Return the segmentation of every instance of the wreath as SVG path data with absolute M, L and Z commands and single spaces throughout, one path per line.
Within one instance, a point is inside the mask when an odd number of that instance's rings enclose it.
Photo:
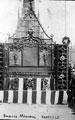
M 33 80 L 29 78 L 28 80 L 27 78 L 26 84 L 26 88 L 31 88 L 35 85 L 34 84 Z

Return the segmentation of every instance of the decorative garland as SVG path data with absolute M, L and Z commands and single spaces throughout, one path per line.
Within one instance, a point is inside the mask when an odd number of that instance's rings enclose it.
M 49 90 L 50 88 L 50 86 L 48 82 L 48 79 L 44 78 L 45 79 L 42 79 L 43 84 L 43 88 L 41 89 L 46 90 L 46 89 Z
M 28 88 L 32 88 L 34 85 L 34 83 L 32 79 L 30 77 L 28 80 L 27 78 L 26 85 L 27 90 Z
M 18 78 L 13 78 L 15 79 L 11 79 L 9 82 L 9 89 L 12 90 L 18 90 Z

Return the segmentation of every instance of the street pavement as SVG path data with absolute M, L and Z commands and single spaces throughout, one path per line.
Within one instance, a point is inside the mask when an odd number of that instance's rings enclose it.
M 0 119 L 10 119 L 15 120 L 13 119 L 24 120 L 22 119 L 27 120 L 75 120 L 75 115 L 73 114 L 71 113 L 73 113 L 73 109 L 70 107 L 67 106 L 69 105 L 35 105 L 19 104 L 12 104 L 0 103 Z

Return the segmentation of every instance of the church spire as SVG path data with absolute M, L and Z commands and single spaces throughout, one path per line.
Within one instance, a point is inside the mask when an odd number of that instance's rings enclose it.
M 22 14 L 22 15 L 20 18 L 19 11 L 18 9 L 18 23 L 16 32 L 16 36 L 14 37 L 19 38 L 26 37 L 29 35 L 27 34 L 30 29 L 32 29 L 34 34 L 33 35 L 33 36 L 38 37 L 39 37 L 39 26 L 38 22 L 35 17 L 34 1 L 35 0 L 23 0 Z

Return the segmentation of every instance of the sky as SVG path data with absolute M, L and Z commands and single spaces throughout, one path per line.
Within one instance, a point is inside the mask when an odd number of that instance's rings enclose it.
M 56 43 L 60 43 L 62 42 L 62 38 L 66 35 L 66 36 L 70 37 L 71 43 L 73 46 L 75 43 L 75 1 L 59 1 L 55 0 L 51 1 L 52 0 L 35 0 L 35 7 L 37 12 L 39 9 L 39 18 L 40 22 L 48 35 L 48 36 L 53 35 L 54 35 L 54 41 L 58 42 Z M 12 35 L 15 33 L 17 27 L 18 15 L 18 8 L 21 14 L 22 4 L 22 0 L 0 0 L 0 42 L 6 42 L 8 38 L 9 34 Z

